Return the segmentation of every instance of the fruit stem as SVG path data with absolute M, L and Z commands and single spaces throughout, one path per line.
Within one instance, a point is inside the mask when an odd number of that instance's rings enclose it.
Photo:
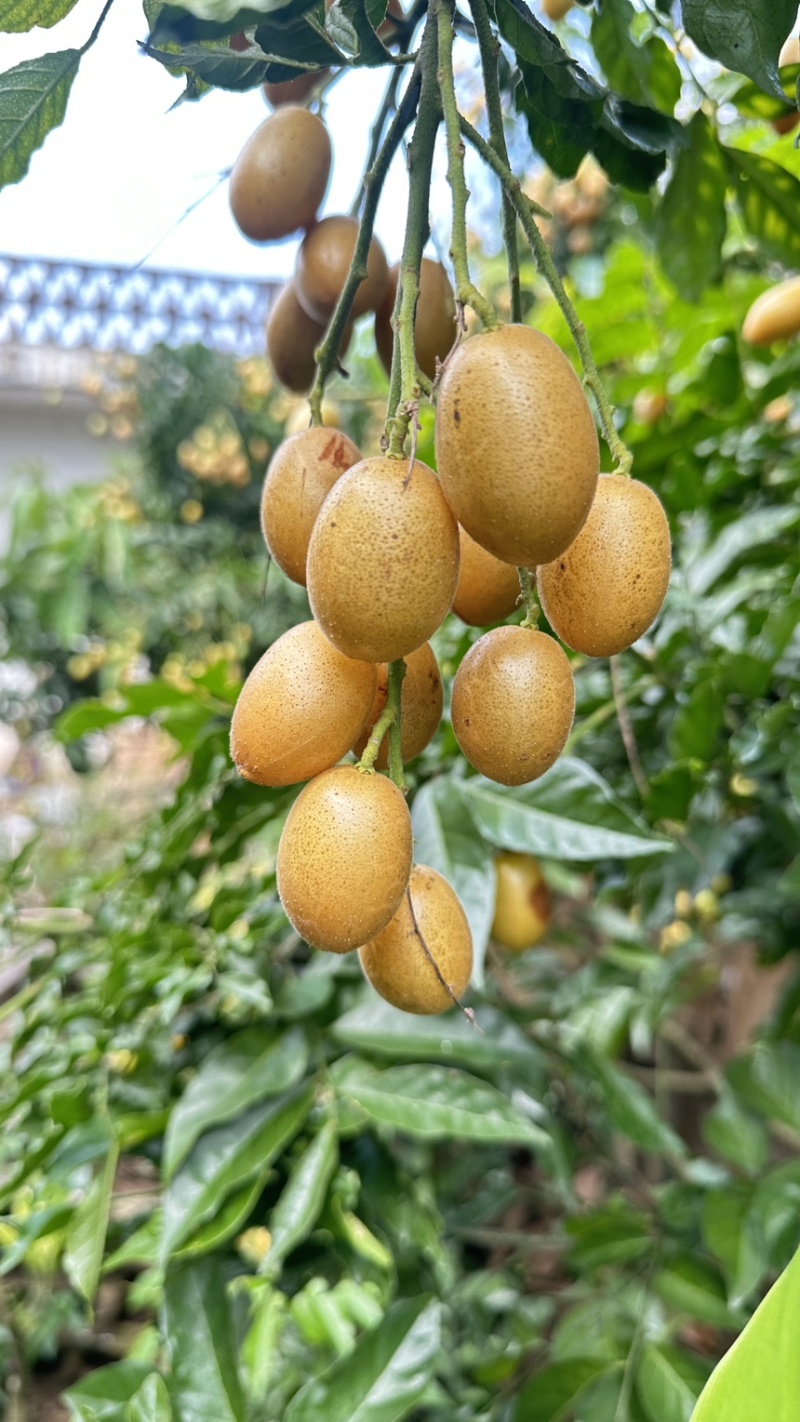
M 391 161 L 405 131 L 412 120 L 418 104 L 421 80 L 419 64 L 416 63 L 412 76 L 393 118 L 377 157 L 364 177 L 364 205 L 351 266 L 325 336 L 315 353 L 317 373 L 309 398 L 313 425 L 322 425 L 321 407 L 326 383 L 338 364 L 341 343 L 358 286 L 367 275 L 367 261 L 379 199 Z
M 540 609 L 534 588 L 531 574 L 528 569 L 520 566 L 517 570 L 522 593 L 518 601 L 523 603 L 525 610 L 525 615 L 521 622 L 521 627 L 535 629 L 537 628 L 540 614 Z
M 456 295 L 462 329 L 464 329 L 464 308 L 470 306 L 488 330 L 496 329 L 498 323 L 497 316 L 491 304 L 473 284 L 470 277 L 467 246 L 466 211 L 470 194 L 466 184 L 464 165 L 465 148 L 459 130 L 460 115 L 457 104 L 452 57 L 454 35 L 451 0 L 434 0 L 433 9 L 437 16 L 438 32 L 438 77 L 447 138 L 448 166 L 447 178 L 451 189 L 453 213 L 451 251 L 456 280 Z
M 535 207 L 522 191 L 520 183 L 508 166 L 463 116 L 460 120 L 461 131 L 486 163 L 498 176 L 511 201 L 531 247 L 539 269 L 547 282 L 567 323 L 582 361 L 586 385 L 591 389 L 597 405 L 604 437 L 616 463 L 614 473 L 627 476 L 631 473 L 633 455 L 619 435 L 614 424 L 614 409 L 608 398 L 592 354 L 585 328 L 569 298 L 546 243 L 535 221 Z
M 437 74 L 436 37 L 435 23 L 428 21 L 420 47 L 421 89 L 417 119 L 408 154 L 409 198 L 405 234 L 392 322 L 394 333 L 390 388 L 384 442 L 390 456 L 402 458 L 410 423 L 415 418 L 422 387 L 419 381 L 414 340 L 414 328 L 422 255 L 429 233 L 429 198 L 434 150 L 441 114 Z
M 509 158 L 505 136 L 498 73 L 498 60 L 500 53 L 500 43 L 492 28 L 485 0 L 468 0 L 476 30 L 480 54 L 490 134 L 490 145 L 501 160 L 508 165 Z M 503 234 L 507 260 L 510 294 L 511 320 L 516 323 L 522 322 L 522 305 L 516 215 L 507 193 L 502 189 Z
M 392 710 L 393 716 L 389 728 L 388 766 L 390 778 L 403 793 L 407 788 L 403 770 L 401 713 L 401 699 L 402 685 L 406 672 L 406 662 L 401 658 L 389 663 L 388 674 L 388 695 L 386 711 Z
M 387 704 L 374 726 L 358 764 L 358 768 L 365 773 L 372 773 L 376 759 L 385 735 L 395 720 L 395 708 Z

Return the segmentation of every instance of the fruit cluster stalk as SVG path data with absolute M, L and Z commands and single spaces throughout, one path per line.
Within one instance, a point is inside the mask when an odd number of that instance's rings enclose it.
M 501 160 L 508 166 L 509 159 L 505 136 L 498 73 L 499 42 L 492 28 L 485 0 L 468 0 L 475 27 L 479 46 L 490 134 L 490 145 Z M 522 322 L 521 288 L 516 215 L 507 192 L 501 186 L 502 200 L 503 234 L 506 253 L 509 281 L 511 320 L 516 323 Z

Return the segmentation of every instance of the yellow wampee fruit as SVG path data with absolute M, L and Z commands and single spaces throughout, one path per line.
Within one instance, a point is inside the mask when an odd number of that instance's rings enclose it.
M 472 626 L 485 626 L 505 619 L 515 610 L 520 594 L 520 586 L 516 568 L 496 558 L 473 539 L 463 528 L 459 527 L 460 553 L 460 572 L 452 610 L 465 623 Z
M 414 339 L 417 364 L 431 380 L 435 379 L 437 358 L 443 362 L 453 345 L 457 334 L 454 294 L 447 274 L 441 263 L 423 257 L 420 270 L 420 283 L 416 314 Z M 391 323 L 397 289 L 400 266 L 398 262 L 389 271 L 389 283 L 385 300 L 375 317 L 375 340 L 379 356 L 387 372 L 391 370 L 394 332 Z
M 745 340 L 754 345 L 768 346 L 779 340 L 790 338 L 800 332 L 800 275 L 776 284 L 761 294 L 749 308 L 743 324 L 742 333 Z
M 343 215 L 331 215 L 316 223 L 306 235 L 298 252 L 294 283 L 298 298 L 309 316 L 318 321 L 327 321 L 334 309 L 345 283 L 351 264 L 358 234 L 359 224 L 355 218 Z M 357 288 L 351 310 L 352 319 L 356 319 L 368 311 L 375 311 L 384 301 L 388 283 L 388 267 L 382 245 L 373 236 L 367 258 L 367 276 Z
M 326 636 L 346 655 L 369 661 L 388 662 L 408 655 L 428 640 L 450 610 L 458 576 L 459 549 L 457 525 L 434 473 L 423 463 L 379 456 L 363 460 L 338 479 L 323 505 L 311 536 L 307 565 L 307 586 L 313 614 Z
M 282 833 L 277 856 L 277 886 L 285 911 L 296 931 L 314 947 L 343 954 L 364 944 L 381 932 L 396 912 L 408 883 L 412 860 L 412 831 L 410 815 L 403 795 L 389 779 L 379 774 L 366 774 L 352 766 L 338 766 L 311 780 L 293 804 Z
M 277 110 L 259 126 L 243 148 L 231 173 L 229 195 L 233 216 L 244 235 L 257 242 L 276 241 L 312 224 L 325 194 L 331 170 L 332 148 L 327 129 L 320 119 L 304 108 L 287 105 Z
M 556 21 L 564 18 L 569 11 L 573 6 L 575 0 L 542 0 L 542 8 L 545 14 L 552 20 Z
M 495 941 L 512 951 L 522 951 L 536 945 L 546 934 L 552 913 L 552 898 L 538 860 L 530 854 L 505 851 L 498 855 L 496 861 L 497 881 L 494 919 L 491 934 Z
M 429 744 L 439 726 L 443 708 L 443 685 L 436 657 L 428 642 L 406 657 L 406 673 L 402 683 L 401 700 L 401 740 L 403 761 L 407 762 L 415 758 Z M 357 757 L 362 755 L 374 725 L 386 707 L 388 696 L 388 664 L 378 665 L 377 688 L 366 727 L 353 748 Z M 385 769 L 388 764 L 388 734 L 384 740 L 375 762 L 377 769 Z
M 316 71 L 302 71 L 294 78 L 278 82 L 266 82 L 262 86 L 265 99 L 276 109 L 287 104 L 302 104 L 311 93 L 325 81 L 330 73 L 329 68 L 323 68 Z
M 599 468 L 599 445 L 592 415 L 579 378 L 558 346 L 542 333 L 524 325 L 510 325 L 466 339 L 452 354 L 445 367 L 438 398 L 435 437 L 437 466 L 443 490 L 459 522 L 476 541 L 502 561 L 531 568 L 555 557 L 574 539 L 589 511 L 596 488 Z
M 294 285 L 290 282 L 282 290 L 272 304 L 266 324 L 266 340 L 267 354 L 276 378 L 288 389 L 298 394 L 306 394 L 312 386 L 316 373 L 314 353 L 324 337 L 326 326 L 310 318 L 300 304 Z M 345 354 L 349 346 L 353 328 L 351 321 L 346 328 L 340 347 L 340 357 Z
M 430 1015 L 448 1011 L 468 988 L 473 962 L 472 937 L 464 909 L 454 890 L 436 870 L 422 866 L 415 866 L 397 912 L 381 933 L 361 949 L 359 957 L 366 976 L 379 995 L 394 1006 L 409 1013 Z
M 465 756 L 476 769 L 490 779 L 506 785 L 520 785 L 537 779 L 554 763 L 564 748 L 574 719 L 575 691 L 573 676 L 565 654 L 555 639 L 536 630 L 516 626 L 495 628 L 476 641 L 460 665 L 453 684 L 451 714 L 454 733 Z
M 247 677 L 235 706 L 231 726 L 231 755 L 242 777 L 260 785 L 278 787 L 305 781 L 336 764 L 351 748 L 366 723 L 374 698 L 377 678 L 375 664 L 343 657 L 311 620 L 289 629 L 268 649 Z
M 341 475 L 361 459 L 360 451 L 346 435 L 337 429 L 315 426 L 290 436 L 275 451 L 266 473 L 261 502 L 261 526 L 269 552 L 286 575 L 298 584 L 305 585 L 308 547 L 313 527 L 325 498 Z
M 554 631 L 570 648 L 596 658 L 615 655 L 633 644 L 651 626 L 662 606 L 668 589 L 671 567 L 670 530 L 664 509 L 654 491 L 638 481 L 621 475 L 602 474 L 590 515 L 574 542 L 558 559 L 537 569 L 537 584 L 542 607 Z

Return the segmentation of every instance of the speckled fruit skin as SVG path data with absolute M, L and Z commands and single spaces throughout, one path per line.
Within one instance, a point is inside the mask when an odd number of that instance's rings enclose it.
M 261 525 L 267 548 L 277 564 L 290 579 L 304 586 L 306 582 L 306 565 L 310 536 L 322 504 L 335 483 L 348 469 L 361 460 L 360 451 L 345 434 L 333 428 L 313 427 L 289 437 L 276 450 L 267 470 L 261 499 Z
M 648 630 L 662 607 L 669 583 L 671 564 L 670 530 L 662 504 L 648 486 L 622 475 L 601 475 L 593 508 L 576 541 L 555 561 L 537 569 L 537 585 L 542 606 L 553 630 L 572 649 L 594 657 L 613 656 L 629 647 Z
M 473 964 L 472 937 L 464 909 L 454 890 L 438 872 L 425 866 L 415 866 L 412 870 L 408 888 L 395 915 L 381 933 L 361 949 L 359 957 L 367 979 L 382 998 L 405 1012 L 421 1015 L 431 1015 L 447 1011 L 468 988 Z M 420 933 L 437 967 L 432 963 L 420 939 Z M 444 985 L 451 987 L 453 997 Z
M 419 366 L 432 381 L 436 377 L 436 358 L 443 362 L 453 345 L 456 335 L 454 294 L 447 274 L 441 263 L 423 257 L 420 272 L 420 285 L 415 324 L 415 351 Z M 394 333 L 391 324 L 399 274 L 399 263 L 389 269 L 389 284 L 385 300 L 375 317 L 375 340 L 379 356 L 387 372 L 391 370 Z
M 465 623 L 472 626 L 485 626 L 506 619 L 515 610 L 520 593 L 520 586 L 516 568 L 496 558 L 473 539 L 463 528 L 459 527 L 460 551 L 460 573 L 452 610 Z
M 365 725 L 375 695 L 376 669 L 373 664 L 346 658 L 332 646 L 311 620 L 289 629 L 264 654 L 248 676 L 238 698 L 231 723 L 231 757 L 244 778 L 264 786 L 280 787 L 304 781 L 332 767 L 348 752 Z
M 312 224 L 325 194 L 331 170 L 332 150 L 328 131 L 320 119 L 304 108 L 288 105 L 277 110 L 260 125 L 242 149 L 231 174 L 229 196 L 233 216 L 244 235 L 257 242 L 276 241 Z
M 749 308 L 743 324 L 742 333 L 745 340 L 758 346 L 768 346 L 776 341 L 792 337 L 800 331 L 800 277 L 794 277 L 773 286 L 761 294 Z
M 345 215 L 333 215 L 324 218 L 307 233 L 299 249 L 294 280 L 298 298 L 309 316 L 318 321 L 328 321 L 344 285 L 352 259 L 358 232 L 358 220 Z M 367 276 L 357 288 L 351 311 L 354 320 L 368 311 L 375 311 L 384 301 L 388 282 L 388 267 L 384 251 L 377 239 L 372 238 L 367 261 Z
M 396 912 L 408 883 L 412 859 L 412 828 L 408 808 L 401 792 L 386 776 L 364 774 L 355 767 L 341 765 L 310 781 L 295 801 L 286 822 L 277 854 L 277 887 L 286 912 L 296 931 L 313 947 L 343 954 L 364 944 L 381 932 Z
M 328 76 L 330 71 L 327 67 L 316 71 L 306 71 L 299 74 L 295 78 L 275 83 L 266 82 L 262 86 L 265 99 L 276 109 L 287 104 L 301 104 Z
M 434 473 L 417 460 L 409 473 L 408 461 L 375 456 L 352 467 L 334 486 L 323 505 L 311 536 L 307 565 L 307 586 L 313 614 L 325 634 L 346 655 L 367 661 L 388 662 L 408 655 L 428 640 L 450 610 L 458 578 L 459 550 L 457 526 Z
M 455 350 L 444 370 L 437 406 L 436 459 L 443 490 L 459 522 L 475 540 L 502 561 L 531 568 L 554 558 L 573 540 L 586 518 L 594 496 L 599 468 L 599 446 L 591 411 L 578 378 L 564 354 L 549 338 L 528 326 L 510 325 L 469 338 Z
M 495 910 L 491 936 L 498 944 L 518 953 L 534 946 L 546 935 L 552 913 L 552 898 L 538 861 L 534 856 L 522 853 L 504 852 L 497 856 L 496 863 L 497 880 Z
M 266 327 L 267 354 L 274 373 L 279 382 L 294 393 L 306 394 L 312 386 L 317 372 L 313 354 L 325 335 L 325 326 L 311 319 L 299 303 L 294 286 L 290 281 L 271 305 Z M 339 354 L 344 355 L 349 345 L 352 334 L 352 322 L 346 328 Z
M 496 628 L 479 639 L 461 663 L 453 684 L 451 714 L 454 733 L 465 756 L 480 773 L 504 785 L 519 785 L 538 779 L 562 753 L 573 722 L 575 703 L 574 681 L 568 661 L 558 642 L 540 631 L 513 626 Z
M 440 724 L 443 707 L 443 686 L 439 666 L 432 648 L 428 642 L 406 657 L 406 674 L 402 683 L 401 704 L 401 736 L 403 761 L 407 762 L 415 758 L 429 744 Z M 388 695 L 388 665 L 384 663 L 377 666 L 377 688 L 366 727 L 353 749 L 358 757 L 362 754 L 374 725 L 386 707 Z M 388 765 L 388 735 L 383 742 L 375 763 L 378 768 L 385 769 Z

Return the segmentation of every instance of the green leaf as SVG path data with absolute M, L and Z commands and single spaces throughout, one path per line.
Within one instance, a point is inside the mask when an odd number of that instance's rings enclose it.
M 283 1260 L 308 1237 L 318 1218 L 339 1159 L 337 1130 L 334 1122 L 327 1122 L 294 1165 L 269 1221 L 271 1243 L 269 1251 L 260 1272 L 270 1277 L 279 1272 Z
M 368 1422 L 396 1422 L 408 1416 L 420 1400 L 433 1375 L 441 1345 L 440 1323 L 441 1305 L 423 1298 L 400 1301 L 389 1309 L 378 1327 L 361 1338 L 353 1351 L 339 1360 L 321 1376 L 309 1380 L 293 1398 L 285 1412 L 285 1422 Z
M 10 32 L 17 33 L 26 32 L 35 27 L 50 28 L 57 24 L 74 8 L 78 0 L 4 0 L 0 15 L 0 32 Z
M 261 1172 L 242 1187 L 231 1194 L 211 1219 L 192 1235 L 188 1242 L 175 1252 L 175 1259 L 194 1258 L 217 1249 L 237 1233 L 250 1216 L 262 1193 L 269 1177 L 269 1169 Z
M 713 674 L 697 681 L 686 700 L 680 705 L 669 732 L 669 750 L 676 760 L 694 760 L 707 763 L 713 759 L 719 745 L 719 735 L 722 727 L 725 709 L 725 696 L 718 678 Z
M 666 1346 L 660 1347 L 647 1343 L 642 1350 L 636 1375 L 637 1391 L 649 1422 L 689 1422 L 694 1405 L 707 1374 L 697 1367 L 691 1357 L 678 1349 Z
M 459 786 L 452 778 L 444 776 L 427 782 L 416 795 L 412 809 L 416 860 L 440 872 L 455 889 L 465 909 L 473 938 L 474 963 L 473 974 L 478 987 L 482 984 L 484 958 L 494 915 L 496 873 L 494 861 L 464 805 Z
M 0 188 L 20 181 L 27 173 L 32 155 L 42 144 L 50 131 L 63 122 L 71 87 L 81 58 L 81 50 L 69 49 L 24 62 L 0 75 Z
M 532 1376 L 520 1393 L 514 1414 L 514 1422 L 557 1422 L 574 1409 L 585 1389 L 610 1369 L 607 1359 L 572 1357 L 555 1363 Z
M 730 1328 L 735 1321 L 727 1302 L 723 1282 L 717 1271 L 709 1265 L 690 1255 L 683 1255 L 676 1258 L 656 1275 L 654 1285 L 656 1291 L 664 1301 L 679 1312 L 719 1327 Z
M 378 1070 L 358 1058 L 345 1058 L 335 1064 L 331 1072 L 337 1094 L 354 1103 L 372 1120 L 421 1139 L 449 1138 L 475 1141 L 516 1143 L 549 1148 L 550 1140 L 546 1133 L 536 1126 L 500 1091 L 462 1071 L 435 1066 L 411 1065 Z
M 705 53 L 729 69 L 746 75 L 766 91 L 782 96 L 778 60 L 781 47 L 792 29 L 797 13 L 796 0 L 682 0 L 683 24 L 688 34 Z
M 674 57 L 663 40 L 655 37 L 642 44 L 635 41 L 631 32 L 631 23 L 636 14 L 629 0 L 604 0 L 602 10 L 595 13 L 592 20 L 591 38 L 596 56 L 610 85 L 619 95 L 634 102 L 648 104 L 671 115 L 680 97 L 682 84 L 680 71 Z
M 197 1140 L 208 1128 L 221 1124 L 267 1098 L 287 1091 L 300 1080 L 307 1066 L 307 1046 L 303 1032 L 296 1028 L 277 1038 L 271 1037 L 261 1028 L 248 1028 L 236 1034 L 210 1052 L 172 1112 L 165 1136 L 163 1170 L 165 1180 L 170 1180 Z
M 340 49 L 357 58 L 362 65 L 384 65 L 391 56 L 378 37 L 370 21 L 366 0 L 336 0 L 326 14 L 326 29 Z
M 541 1070 L 545 1060 L 541 1052 L 507 1016 L 490 1007 L 481 1005 L 478 1014 L 480 1034 L 461 1013 L 449 1013 L 444 1024 L 441 1017 L 416 1017 L 400 1011 L 370 995 L 362 1004 L 353 1008 L 335 1022 L 330 1030 L 335 1038 L 346 1045 L 372 1054 L 420 1061 L 431 1060 L 449 1063 L 460 1062 L 477 1070 L 520 1069 Z
M 784 1122 L 800 1131 L 800 1093 L 797 1088 L 800 1077 L 800 1044 L 785 1041 L 757 1043 L 749 1054 L 736 1059 L 729 1065 L 727 1073 L 729 1081 L 737 1092 L 749 1105 L 762 1112 L 767 1118 Z
M 719 1100 L 716 1107 L 703 1118 L 703 1133 L 708 1144 L 722 1156 L 750 1174 L 757 1175 L 766 1163 L 769 1152 L 768 1136 L 764 1124 L 741 1106 L 731 1092 L 726 1092 Z
M 172 0 L 170 10 L 182 10 L 202 20 L 212 21 L 219 24 L 224 25 L 240 16 L 242 9 L 241 0 Z M 268 14 L 289 8 L 290 0 L 248 0 L 247 11 L 257 14 Z
M 656 212 L 656 234 L 659 257 L 665 272 L 685 300 L 697 299 L 707 286 L 719 281 L 722 273 L 722 244 L 726 233 L 727 219 L 725 206 L 727 175 L 723 154 L 715 133 L 704 113 L 699 110 L 689 126 L 689 144 L 677 155 L 668 185 Z M 693 229 L 698 239 L 686 243 L 685 221 L 687 210 L 692 212 Z
M 764 545 L 770 544 L 800 521 L 800 507 L 789 505 L 779 505 L 759 508 L 728 524 L 711 544 L 699 539 L 685 563 L 687 587 L 697 600 L 741 557 Z
M 736 189 L 737 198 L 746 226 L 766 252 L 791 267 L 800 266 L 800 227 L 796 221 L 800 194 L 800 181 L 784 167 L 756 154 L 726 147 L 724 151 Z
M 721 1264 L 728 1284 L 729 1301 L 734 1308 L 739 1306 L 760 1283 L 766 1267 L 764 1242 L 755 1217 L 750 1214 L 751 1191 L 733 1186 L 727 1188 L 709 1191 L 705 1198 L 703 1210 L 703 1233 L 709 1250 Z
M 203 1224 L 212 1217 L 229 1195 L 264 1170 L 302 1126 L 312 1100 L 312 1089 L 307 1087 L 288 1097 L 270 1101 L 202 1137 L 185 1163 L 171 1181 L 165 1196 L 161 1256 L 163 1260 Z
M 164 1304 L 164 1329 L 171 1359 L 170 1390 L 178 1422 L 238 1422 L 246 1422 L 247 1410 L 237 1367 L 237 1346 L 232 1316 L 223 1274 L 216 1260 L 206 1259 L 170 1271 L 166 1280 Z
M 91 1304 L 96 1292 L 100 1276 L 109 1217 L 112 1193 L 119 1155 L 119 1146 L 115 1141 L 109 1150 L 103 1167 L 95 1177 L 69 1228 L 64 1255 L 64 1269 L 74 1289 Z
M 152 1370 L 150 1364 L 127 1360 L 91 1371 L 64 1394 L 74 1418 L 87 1422 L 119 1422 L 124 1415 L 124 1405 L 130 1402 Z
M 661 1117 L 654 1101 L 639 1083 L 621 1073 L 600 1053 L 592 1053 L 590 1061 L 590 1074 L 602 1090 L 609 1116 L 614 1126 L 631 1141 L 646 1151 L 678 1157 L 685 1155 L 686 1150 L 682 1141 Z
M 739 1337 L 713 1372 L 692 1415 L 692 1422 L 775 1422 L 788 1422 L 797 1414 L 797 1401 L 800 1396 L 800 1350 L 797 1345 L 797 1321 L 800 1316 L 800 1253 L 798 1253 L 782 1276 L 769 1292 Z
M 173 1413 L 166 1384 L 159 1373 L 153 1372 L 146 1379 L 128 1405 L 125 1422 L 173 1422 Z

